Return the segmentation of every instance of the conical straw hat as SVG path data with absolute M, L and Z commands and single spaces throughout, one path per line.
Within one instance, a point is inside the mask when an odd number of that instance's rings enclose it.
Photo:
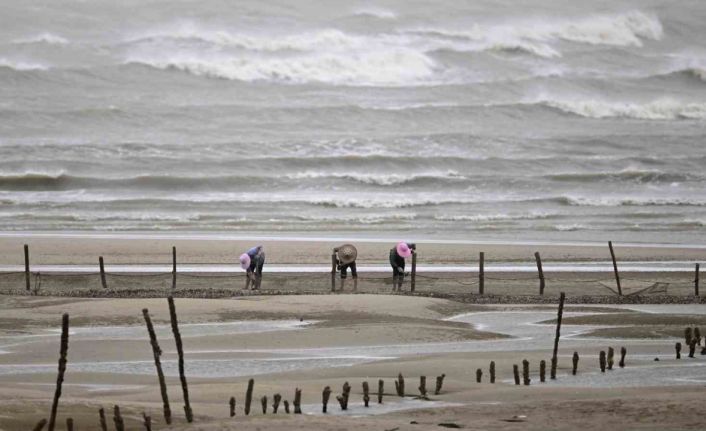
M 351 263 L 355 261 L 357 256 L 357 249 L 351 244 L 344 244 L 338 248 L 338 255 L 339 259 L 342 264 L 347 264 Z

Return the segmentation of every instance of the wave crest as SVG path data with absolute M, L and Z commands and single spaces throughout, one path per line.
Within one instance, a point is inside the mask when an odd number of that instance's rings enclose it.
M 647 103 L 609 102 L 596 100 L 578 101 L 570 101 L 547 99 L 543 99 L 530 104 L 538 104 L 567 113 L 589 118 L 625 118 L 653 120 L 698 119 L 706 119 L 706 103 L 682 102 L 670 99 L 662 99 Z

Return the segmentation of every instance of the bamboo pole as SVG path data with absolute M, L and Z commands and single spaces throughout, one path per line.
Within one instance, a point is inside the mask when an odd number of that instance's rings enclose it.
M 539 279 L 540 283 L 539 288 L 539 294 L 542 295 L 544 294 L 545 284 L 545 280 L 542 265 L 541 258 L 539 252 L 535 252 L 535 256 L 538 272 Z
M 480 252 L 479 257 L 479 294 L 484 294 L 484 279 L 485 281 L 484 272 L 484 252 Z
M 246 395 L 244 411 L 245 415 L 249 415 L 251 409 L 252 397 L 254 385 L 254 379 L 250 378 L 248 382 L 248 386 L 246 391 Z
M 558 352 L 558 347 L 560 336 L 560 332 L 562 320 L 564 304 L 565 300 L 565 293 L 561 291 L 558 311 L 557 324 L 556 329 L 556 333 L 554 342 L 553 353 L 551 360 L 551 369 L 550 376 L 551 380 L 556 379 L 556 372 L 558 364 L 558 360 L 557 356 Z
M 107 285 L 105 273 L 104 264 L 104 260 L 102 256 L 99 256 L 99 264 L 101 283 L 103 288 L 107 290 Z
M 48 430 L 53 431 L 55 427 L 58 405 L 62 392 L 62 386 L 66 369 L 69 337 L 69 315 L 65 313 L 62 317 L 62 330 L 60 342 L 60 357 L 58 363 L 58 372 L 55 392 L 52 405 L 50 417 L 48 425 Z
M 622 290 L 621 285 L 618 268 L 616 259 L 612 243 L 613 242 L 609 241 L 609 247 L 611 255 L 616 281 L 619 296 L 622 296 Z
M 26 243 L 24 246 L 24 252 L 25 272 L 26 290 L 29 291 L 31 290 L 30 281 L 30 273 L 29 252 L 29 247 Z
M 186 418 L 189 423 L 193 422 L 193 414 L 190 403 L 187 380 L 185 374 L 185 369 L 183 345 L 178 325 L 177 315 L 174 300 L 172 296 L 168 296 L 168 303 L 170 314 L 171 327 L 174 337 L 178 355 L 178 367 L 180 378 L 184 401 L 184 410 Z
M 100 408 L 99 411 L 99 416 L 101 431 L 107 431 L 107 423 L 106 419 L 105 412 L 104 408 Z
M 414 250 L 412 254 L 412 258 L 411 267 L 412 265 L 411 274 L 410 287 L 410 291 L 413 292 L 415 291 L 416 283 L 416 274 L 417 258 L 417 254 Z
M 176 289 L 177 277 L 177 257 L 176 248 L 174 245 L 172 248 L 172 289 Z
M 171 425 L 171 413 L 168 396 L 166 383 L 161 364 L 160 357 L 162 353 L 158 343 L 153 325 L 147 308 L 142 310 L 144 319 L 147 327 L 153 352 L 154 360 L 159 382 L 161 395 L 163 403 L 163 411 L 166 423 Z

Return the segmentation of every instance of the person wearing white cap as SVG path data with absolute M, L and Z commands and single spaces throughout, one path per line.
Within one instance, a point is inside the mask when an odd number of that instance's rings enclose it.
M 344 290 L 344 286 L 347 275 L 348 268 L 350 268 L 353 280 L 353 290 L 357 290 L 357 269 L 355 261 L 357 257 L 357 249 L 351 244 L 345 244 L 333 249 L 336 256 L 336 268 L 340 271 L 341 285 L 341 290 Z
M 262 245 L 253 247 L 241 255 L 239 259 L 242 269 L 246 270 L 246 282 L 245 289 L 248 290 L 252 285 L 252 290 L 259 289 L 261 283 L 263 267 L 265 260 L 265 253 Z
M 401 291 L 405 273 L 405 259 L 411 256 L 416 248 L 416 244 L 413 244 L 404 242 L 400 242 L 390 250 L 389 259 L 393 272 L 393 291 L 396 290 Z

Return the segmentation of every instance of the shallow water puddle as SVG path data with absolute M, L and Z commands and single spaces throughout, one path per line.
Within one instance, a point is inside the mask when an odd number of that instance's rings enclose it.
M 332 396 L 328 406 L 328 412 L 324 415 L 321 404 L 311 404 L 303 405 L 302 409 L 305 414 L 312 415 L 321 415 L 342 416 L 357 417 L 386 414 L 399 411 L 434 408 L 461 406 L 465 404 L 448 402 L 424 400 L 412 398 L 404 398 L 397 401 L 388 401 L 389 397 L 383 400 L 383 404 L 378 404 L 372 399 L 376 396 L 371 393 L 371 399 L 368 409 L 360 402 L 349 402 L 348 410 L 341 410 L 334 396 Z

